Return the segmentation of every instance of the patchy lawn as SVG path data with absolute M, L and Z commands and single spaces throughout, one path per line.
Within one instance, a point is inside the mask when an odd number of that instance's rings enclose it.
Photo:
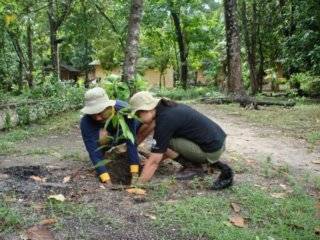
M 299 104 L 291 108 L 287 108 L 274 106 L 264 107 L 260 107 L 261 110 L 250 110 L 239 108 L 238 104 L 230 104 L 228 105 L 215 105 L 214 108 L 222 111 L 229 115 L 242 117 L 244 119 L 250 122 L 256 123 L 262 126 L 276 129 L 282 131 L 284 135 L 291 136 L 297 138 L 301 138 L 306 140 L 312 144 L 320 143 L 320 104 L 310 104 L 306 105 L 302 104 Z
M 0 237 L 7 240 L 28 238 L 28 231 L 34 226 L 42 226 L 57 239 L 206 239 L 318 239 L 320 223 L 320 177 L 316 173 L 309 174 L 306 168 L 300 169 L 279 160 L 282 164 L 274 164 L 273 160 L 276 156 L 261 159 L 257 157 L 255 145 L 251 144 L 246 153 L 242 151 L 249 140 L 253 143 L 259 140 L 257 136 L 264 134 L 263 141 L 274 141 L 264 131 L 269 133 L 271 128 L 284 129 L 280 123 L 285 120 L 293 123 L 298 113 L 293 109 L 267 108 L 262 111 L 243 110 L 234 105 L 223 106 L 219 105 L 199 105 L 200 109 L 210 117 L 214 116 L 225 125 L 227 131 L 232 133 L 227 151 L 221 160 L 228 162 L 235 169 L 235 186 L 224 191 L 214 192 L 209 189 L 218 172 L 190 181 L 176 181 L 173 177 L 180 165 L 170 161 L 162 165 L 153 181 L 146 186 L 147 195 L 140 197 L 130 194 L 120 187 L 111 190 L 100 184 L 93 171 L 82 142 L 78 125 L 80 114 L 76 112 L 63 114 L 37 125 L 26 128 L 17 128 L 1 134 L 0 146 L 3 146 L 0 157 Z M 310 105 L 302 107 L 303 119 L 308 122 L 305 128 L 307 132 L 313 128 L 314 119 L 308 119 L 312 116 L 317 118 L 316 109 Z M 67 199 L 63 202 L 49 200 L 48 196 L 61 194 Z M 293 143 L 279 137 L 279 142 L 290 150 Z M 285 132 L 293 131 L 294 127 L 289 122 L 290 128 L 286 128 Z M 276 120 L 274 126 L 270 121 L 273 113 Z M 252 121 L 260 127 L 251 130 Z M 285 118 L 280 115 L 285 112 L 290 115 Z M 248 138 L 249 132 L 254 138 Z

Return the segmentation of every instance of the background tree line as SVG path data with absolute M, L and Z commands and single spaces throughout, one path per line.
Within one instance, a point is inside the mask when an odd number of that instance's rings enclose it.
M 196 0 L 151 0 L 147 1 L 137 0 L 128 1 L 120 0 L 97 1 L 89 0 L 37 0 L 14 1 L 0 0 L 0 89 L 4 92 L 20 92 L 25 88 L 30 88 L 43 83 L 49 66 L 56 80 L 59 76 L 59 63 L 64 62 L 81 70 L 88 82 L 89 63 L 95 59 L 99 59 L 106 70 L 119 66 L 123 67 L 123 81 L 130 83 L 136 72 L 147 67 L 157 67 L 162 74 L 168 66 L 174 67 L 176 84 L 185 88 L 195 81 L 198 72 L 202 71 L 210 81 L 229 93 L 244 94 L 247 88 L 252 95 L 261 92 L 266 76 L 277 76 L 271 79 L 275 91 L 280 81 L 289 81 L 291 87 L 316 95 L 320 93 L 320 6 L 317 0 L 302 1 L 294 0 L 228 0 L 222 1 Z

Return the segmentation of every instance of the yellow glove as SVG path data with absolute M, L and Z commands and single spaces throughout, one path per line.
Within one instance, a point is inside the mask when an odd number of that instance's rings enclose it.
M 138 180 L 139 176 L 139 165 L 130 165 L 130 171 L 132 175 L 131 184 L 132 185 L 136 184 Z
M 103 173 L 99 175 L 99 178 L 102 183 L 105 183 L 109 185 L 110 183 L 111 185 L 111 179 L 109 173 Z
M 133 173 L 137 173 L 138 175 L 139 171 L 139 165 L 135 164 L 131 165 L 130 166 L 130 171 L 133 175 Z

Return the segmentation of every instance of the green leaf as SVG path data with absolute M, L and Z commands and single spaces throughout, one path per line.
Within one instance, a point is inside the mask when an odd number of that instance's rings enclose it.
M 107 165 L 106 164 L 111 162 L 113 160 L 109 159 L 105 159 L 100 161 L 95 165 L 94 164 L 94 168 L 98 168 L 99 167 Z

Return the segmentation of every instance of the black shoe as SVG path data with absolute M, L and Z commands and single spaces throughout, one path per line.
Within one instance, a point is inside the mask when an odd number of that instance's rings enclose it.
M 180 180 L 190 180 L 194 178 L 195 177 L 202 177 L 203 175 L 203 170 L 201 169 L 190 169 L 186 168 L 186 169 L 183 170 L 185 171 L 182 171 L 176 174 L 175 179 Z
M 232 169 L 226 164 L 219 162 L 216 163 L 212 165 L 212 166 L 219 169 L 221 172 L 221 173 L 216 181 L 214 181 L 212 188 L 212 190 L 221 190 L 229 187 L 232 186 L 233 182 L 233 177 L 234 175 Z
M 212 187 L 212 190 L 221 190 L 229 187 L 233 185 L 233 178 L 226 179 L 222 180 L 218 178 L 219 179 L 215 181 Z

